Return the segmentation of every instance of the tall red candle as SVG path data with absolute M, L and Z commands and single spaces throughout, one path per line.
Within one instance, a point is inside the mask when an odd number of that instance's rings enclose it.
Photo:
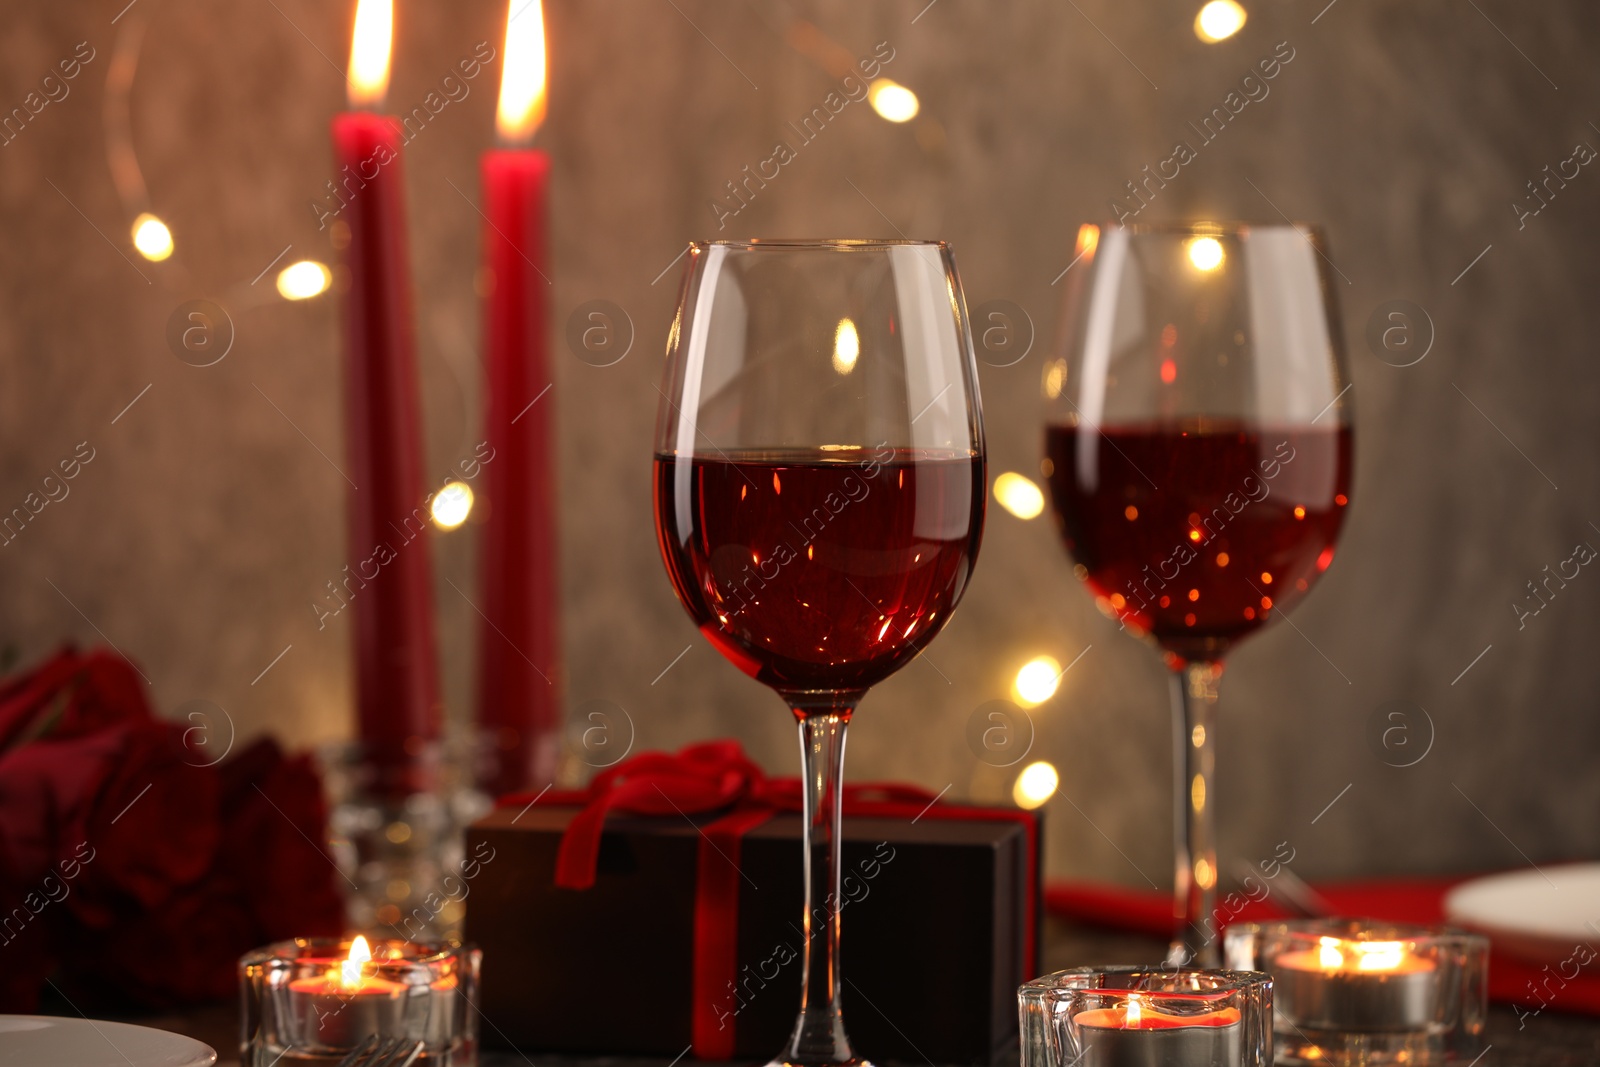
M 485 341 L 487 352 L 487 436 L 495 456 L 485 469 L 487 508 L 480 561 L 482 621 L 479 644 L 478 719 L 481 730 L 494 741 L 495 761 L 487 788 L 498 795 L 553 780 L 560 727 L 559 631 L 554 416 L 551 369 L 548 356 L 547 183 L 549 163 L 545 154 L 527 147 L 544 114 L 546 74 L 542 12 L 538 0 L 510 0 L 498 121 L 501 148 L 485 153 L 482 160 L 484 262 L 493 285 L 485 301 Z
M 369 110 L 354 110 L 335 116 L 331 129 L 340 172 L 338 221 L 349 229 L 345 259 L 350 277 L 345 312 L 346 473 L 355 486 L 348 498 L 348 565 L 341 578 L 341 597 L 349 601 L 354 617 L 358 732 L 377 797 L 392 798 L 430 787 L 423 749 L 440 735 L 440 707 L 421 445 L 421 431 L 398 121 Z M 352 108 L 378 108 L 386 94 L 393 0 L 359 0 L 349 82 Z

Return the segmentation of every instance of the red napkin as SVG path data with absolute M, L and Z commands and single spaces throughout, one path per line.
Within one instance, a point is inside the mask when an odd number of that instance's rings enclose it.
M 1089 924 L 1165 938 L 1172 932 L 1172 900 L 1169 894 L 1098 883 L 1058 881 L 1046 885 L 1046 908 L 1052 914 Z M 1534 964 L 1492 949 L 1488 986 L 1490 1000 L 1537 1010 L 1549 1009 L 1600 1015 L 1600 973 L 1586 969 L 1570 979 L 1553 964 Z M 1340 914 L 1419 924 L 1437 924 L 1445 921 L 1443 901 L 1447 892 L 1466 878 L 1347 882 L 1314 887 Z M 1269 898 L 1258 903 L 1249 901 L 1230 911 L 1225 896 L 1218 909 L 1219 925 L 1243 921 L 1260 921 L 1290 917 Z

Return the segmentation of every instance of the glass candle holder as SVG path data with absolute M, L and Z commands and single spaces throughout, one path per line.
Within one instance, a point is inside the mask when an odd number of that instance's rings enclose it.
M 397 796 L 381 796 L 372 791 L 373 769 L 358 743 L 331 744 L 320 751 L 320 764 L 329 801 L 329 845 L 347 886 L 346 917 L 351 929 L 383 929 L 413 940 L 447 939 L 460 934 L 467 884 L 478 865 L 462 852 L 465 828 L 493 807 L 491 799 L 473 786 L 486 741 L 477 736 L 426 744 L 418 755 L 435 787 L 429 791 Z
M 1130 966 L 1065 970 L 1023 985 L 1018 992 L 1023 1067 L 1269 1067 L 1271 1061 L 1272 980 L 1265 974 L 1222 970 L 1161 970 Z
M 458 942 L 310 938 L 274 943 L 241 958 L 241 1067 L 335 1063 L 373 1037 L 424 1043 L 418 1063 L 450 1067 L 473 1067 L 477 1062 L 477 998 L 481 954 L 476 947 Z
M 1469 1060 L 1479 1051 L 1487 1010 L 1488 939 L 1464 931 L 1349 919 L 1320 919 L 1236 925 L 1226 931 L 1223 948 L 1228 965 L 1268 971 L 1274 977 L 1277 1062 L 1291 1064 L 1441 1064 L 1462 1058 Z

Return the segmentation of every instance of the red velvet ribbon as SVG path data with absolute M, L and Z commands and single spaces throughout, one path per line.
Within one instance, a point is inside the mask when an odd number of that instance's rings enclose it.
M 698 852 L 692 978 L 692 1031 L 694 1055 L 701 1060 L 731 1060 L 736 1039 L 731 1015 L 718 1012 L 718 1002 L 737 977 L 737 941 L 742 837 L 780 812 L 803 812 L 804 799 L 799 778 L 770 778 L 746 756 L 738 742 L 726 740 L 692 744 L 673 754 L 647 751 L 597 775 L 585 790 L 547 791 L 543 801 L 556 805 L 581 805 L 583 809 L 568 825 L 557 854 L 555 885 L 580 891 L 594 885 L 599 848 L 606 815 L 613 810 L 643 815 L 686 817 L 728 809 L 721 817 L 702 827 Z M 939 796 L 919 786 L 895 783 L 845 784 L 842 809 L 848 817 L 1003 821 L 1023 824 L 1027 837 L 1027 890 L 1029 902 L 1025 919 L 1025 972 L 1035 973 L 1035 906 L 1038 820 L 1034 812 L 938 804 Z M 502 797 L 499 806 L 522 806 L 534 799 L 533 793 Z

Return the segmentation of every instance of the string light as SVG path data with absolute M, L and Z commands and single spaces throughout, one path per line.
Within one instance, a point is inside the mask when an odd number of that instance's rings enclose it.
M 474 501 L 474 495 L 470 487 L 460 481 L 453 481 L 446 484 L 433 498 L 430 509 L 434 524 L 442 530 L 452 530 L 462 525 L 470 515 Z
M 1013 685 L 1014 694 L 1019 703 L 1027 707 L 1035 706 L 1049 700 L 1056 692 L 1059 686 L 1062 669 L 1058 661 L 1051 656 L 1041 655 L 1030 660 L 1019 669 Z
M 997 502 L 1006 510 L 1020 519 L 1029 520 L 1041 515 L 1045 503 L 1043 493 L 1035 483 L 1023 475 L 1012 472 L 1004 472 L 996 478 L 993 491 Z
M 291 264 L 279 272 L 276 281 L 277 290 L 284 299 L 294 301 L 311 299 L 328 290 L 332 281 L 332 274 L 328 267 L 314 260 L 302 260 Z
M 1200 271 L 1207 272 L 1217 269 L 1223 262 L 1225 257 L 1223 246 L 1215 237 L 1201 236 L 1189 242 L 1187 249 L 1189 259 L 1193 266 Z
M 920 109 L 919 100 L 913 91 L 888 78 L 878 78 L 868 86 L 868 101 L 880 117 L 894 123 L 905 123 L 916 117 Z
M 1054 795 L 1059 785 L 1059 774 L 1051 763 L 1044 761 L 1038 761 L 1030 764 L 1022 770 L 1013 786 L 1013 798 L 1019 807 L 1030 810 L 1040 807 Z
M 1208 43 L 1215 43 L 1233 36 L 1243 27 L 1247 19 L 1247 11 L 1235 0 L 1211 0 L 1200 9 L 1194 24 L 1196 36 Z
M 170 230 L 162 220 L 150 213 L 142 213 L 135 220 L 132 227 L 132 240 L 137 251 L 146 259 L 153 262 L 161 262 L 170 257 L 174 250 L 174 242 Z

